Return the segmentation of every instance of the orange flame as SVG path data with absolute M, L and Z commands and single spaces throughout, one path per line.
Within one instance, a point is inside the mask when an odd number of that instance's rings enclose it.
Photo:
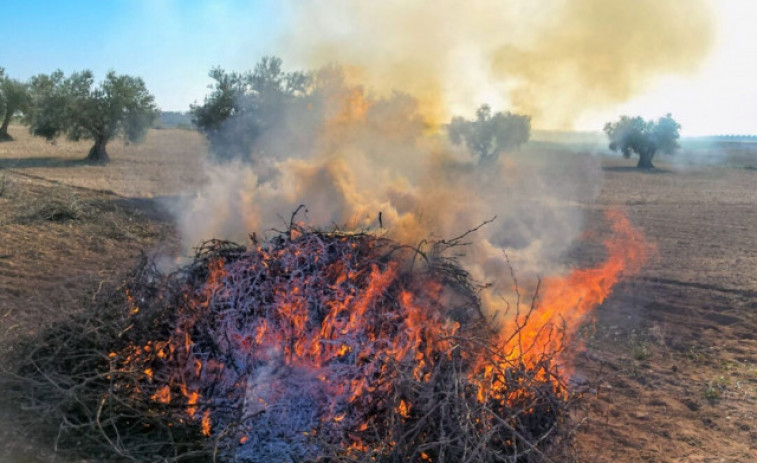
M 164 385 L 154 394 L 151 397 L 151 399 L 159 403 L 166 404 L 170 403 L 171 397 L 170 386 Z
M 201 421 L 201 430 L 202 434 L 206 436 L 210 436 L 211 434 L 211 423 L 210 410 L 206 409 L 203 415 L 203 417 Z
M 221 341 L 229 353 L 240 356 L 237 361 L 267 367 L 306 371 L 333 400 L 328 413 L 320 417 L 321 422 L 343 425 L 359 431 L 369 428 L 366 422 L 354 422 L 345 407 L 358 409 L 388 392 L 375 384 L 375 378 L 394 374 L 396 368 L 403 367 L 419 383 L 429 382 L 439 358 L 449 357 L 457 345 L 461 324 L 443 313 L 443 284 L 431 278 L 422 278 L 412 284 L 400 281 L 403 270 L 400 261 L 389 261 L 380 265 L 375 261 L 349 270 L 349 265 L 360 251 L 349 237 L 341 237 L 341 258 L 324 265 L 316 276 L 293 270 L 301 261 L 326 262 L 327 246 L 316 247 L 312 256 L 303 255 L 302 249 L 256 249 L 257 263 L 242 262 L 246 273 L 252 264 L 267 273 L 266 314 L 243 319 L 244 324 L 226 327 Z M 606 300 L 619 280 L 639 273 L 651 248 L 621 210 L 607 212 L 611 235 L 604 243 L 607 257 L 593 268 L 575 269 L 566 275 L 546 277 L 530 312 L 518 313 L 505 323 L 484 352 L 473 353 L 466 359 L 473 364 L 467 380 L 481 403 L 492 400 L 502 403 L 528 403 L 527 390 L 510 385 L 529 379 L 506 376 L 507 367 L 523 366 L 560 388 L 562 378 L 554 378 L 552 368 L 539 365 L 545 352 L 557 355 L 565 376 L 570 358 L 563 350 L 591 311 Z M 206 387 L 231 370 L 218 359 L 202 357 L 202 345 L 203 315 L 212 311 L 212 301 L 228 292 L 233 264 L 217 258 L 208 264 L 209 274 L 196 291 L 186 294 L 185 316 L 167 339 L 128 348 L 121 357 L 125 364 L 137 366 L 149 380 L 148 393 L 154 402 L 167 405 L 174 399 L 184 411 L 183 419 L 199 424 L 202 435 L 211 436 L 213 423 L 222 423 L 224 419 L 216 419 L 205 396 Z M 227 383 L 232 390 L 248 391 L 244 399 L 255 410 L 262 410 L 283 395 L 275 379 L 251 379 L 249 371 Z M 402 419 L 410 418 L 414 404 L 404 399 L 389 407 Z M 344 446 L 349 452 L 369 448 L 356 436 Z M 318 278 L 318 289 L 318 316 L 313 316 L 313 279 Z M 157 378 L 169 377 L 169 384 L 161 385 Z M 170 364 L 169 373 L 157 369 Z M 350 368 L 365 368 L 356 375 Z M 243 435 L 238 441 L 243 444 L 249 439 Z M 305 234 L 296 239 L 309 239 Z
M 545 278 L 532 310 L 518 314 L 507 322 L 500 331 L 497 348 L 501 356 L 500 368 L 504 370 L 509 366 L 522 362 L 527 366 L 548 375 L 547 370 L 539 370 L 538 360 L 543 358 L 543 353 L 556 353 L 561 364 L 563 380 L 570 374 L 570 353 L 563 349 L 574 337 L 579 327 L 587 321 L 587 316 L 611 294 L 614 286 L 624 277 L 630 277 L 639 273 L 653 247 L 646 242 L 642 233 L 634 227 L 622 210 L 614 209 L 606 212 L 606 217 L 611 229 L 610 237 L 603 242 L 607 255 L 604 261 L 592 268 L 576 269 L 563 276 L 552 276 Z M 493 395 L 497 396 L 497 387 L 483 381 L 478 393 L 478 399 L 483 402 Z M 482 361 L 477 370 L 486 379 L 491 380 L 495 367 Z
M 517 344 L 512 345 L 513 356 L 518 357 L 522 354 L 527 358 L 529 350 L 560 352 L 567 339 L 563 340 L 549 336 L 549 332 L 543 328 L 553 326 L 564 327 L 565 335 L 572 337 L 580 325 L 586 321 L 586 315 L 603 302 L 611 293 L 613 288 L 622 277 L 627 277 L 637 274 L 646 260 L 649 247 L 640 231 L 633 227 L 627 217 L 622 211 L 615 209 L 605 213 L 613 233 L 604 243 L 607 254 L 606 260 L 594 268 L 572 270 L 567 276 L 551 277 L 544 279 L 541 297 L 536 304 L 536 310 L 531 314 L 527 324 L 520 329 Z M 525 315 L 508 323 L 503 333 L 514 333 L 515 323 L 523 324 Z

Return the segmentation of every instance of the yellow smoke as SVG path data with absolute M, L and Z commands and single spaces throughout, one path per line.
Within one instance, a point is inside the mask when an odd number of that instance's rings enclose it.
M 259 143 L 266 145 L 254 165 L 235 164 L 208 167 L 209 183 L 177 212 L 183 238 L 188 247 L 210 237 L 244 240 L 248 233 L 286 228 L 289 214 L 301 204 L 308 206 L 298 219 L 323 230 L 338 226 L 348 229 L 370 230 L 411 245 L 427 238 L 457 237 L 495 216 L 499 219 L 480 230 L 465 251 L 464 263 L 476 280 L 494 284 L 491 297 L 508 290 L 509 255 L 521 274 L 533 276 L 560 272 L 560 261 L 581 231 L 583 214 L 578 204 L 588 203 L 598 192 L 599 168 L 594 158 L 535 152 L 507 154 L 497 161 L 482 167 L 464 149 L 450 146 L 444 133 L 429 133 L 428 127 L 447 122 L 452 112 L 468 114 L 482 101 L 534 115 L 534 126 L 568 126 L 581 111 L 627 100 L 658 74 L 693 71 L 711 45 L 712 31 L 703 0 L 676 2 L 665 0 L 546 0 L 538 2 L 486 0 L 464 2 L 447 0 L 428 1 L 390 0 L 375 1 L 326 0 L 297 4 L 295 21 L 284 57 L 290 67 L 321 68 L 315 79 L 318 96 L 307 110 L 286 114 L 286 126 L 299 128 L 297 132 L 275 131 Z M 392 93 L 396 88 L 413 96 Z
M 451 112 L 468 114 L 479 104 L 486 102 L 532 115 L 536 128 L 568 128 L 580 112 L 626 101 L 661 74 L 693 72 L 712 46 L 714 33 L 710 10 L 705 0 L 544 0 L 536 2 L 491 0 L 455 1 L 388 0 L 376 1 L 330 0 L 293 4 L 294 22 L 284 44 L 284 55 L 293 57 L 303 65 L 315 68 L 334 61 L 348 67 L 356 80 L 377 91 L 404 90 L 419 99 L 423 113 L 431 123 L 447 122 Z
M 626 101 L 646 87 L 653 78 L 665 73 L 685 73 L 694 71 L 710 49 L 713 41 L 713 27 L 709 9 L 704 1 L 640 0 L 570 0 L 563 4 L 557 21 L 541 34 L 535 42 L 526 46 L 502 45 L 492 55 L 492 69 L 496 77 L 517 79 L 517 83 L 510 95 L 513 106 L 520 111 L 533 115 L 540 123 L 557 128 L 570 128 L 574 116 L 589 108 L 600 108 Z
M 493 292 L 506 291 L 509 283 L 506 253 L 515 257 L 520 271 L 531 276 L 555 270 L 557 258 L 580 232 L 581 215 L 570 203 L 583 195 L 573 184 L 585 186 L 598 177 L 595 169 L 576 163 L 574 170 L 533 157 L 507 157 L 481 167 L 465 150 L 449 146 L 445 137 L 423 135 L 424 125 L 414 101 L 405 95 L 395 94 L 385 98 L 373 98 L 362 87 L 345 85 L 337 79 L 322 91 L 326 98 L 309 111 L 323 111 L 320 128 L 288 157 L 260 157 L 255 165 L 238 163 L 207 167 L 209 180 L 203 189 L 178 207 L 178 220 L 185 245 L 188 249 L 210 236 L 243 242 L 251 231 L 265 236 L 270 229 L 286 229 L 289 214 L 301 204 L 307 206 L 296 219 L 321 229 L 367 230 L 406 244 L 416 244 L 428 240 L 460 236 L 496 216 L 498 220 L 478 231 L 465 252 L 464 263 L 477 281 L 491 283 Z M 289 122 L 298 127 L 297 118 L 308 114 L 290 114 Z

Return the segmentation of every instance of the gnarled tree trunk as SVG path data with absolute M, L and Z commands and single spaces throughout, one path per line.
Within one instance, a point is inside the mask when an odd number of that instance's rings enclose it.
M 6 114 L 2 123 L 0 127 L 0 142 L 5 141 L 12 141 L 13 139 L 8 133 L 8 128 L 11 118 L 11 114 Z
M 103 137 L 96 137 L 94 146 L 90 150 L 88 155 L 86 161 L 90 163 L 105 164 L 109 162 L 109 157 L 106 151 L 107 138 Z
M 639 152 L 639 160 L 637 164 L 637 168 L 642 169 L 650 169 L 654 168 L 654 164 L 653 166 L 652 161 L 655 153 L 656 152 L 652 151 Z

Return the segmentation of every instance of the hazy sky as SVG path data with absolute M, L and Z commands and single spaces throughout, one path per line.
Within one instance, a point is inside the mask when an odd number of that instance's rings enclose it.
M 277 54 L 294 67 L 302 62 L 302 54 L 296 51 L 301 18 L 293 8 L 299 1 L 183 0 L 36 0 L 5 0 L 0 18 L 2 37 L 0 44 L 0 64 L 10 76 L 25 79 L 37 73 L 47 73 L 59 68 L 67 73 L 91 68 L 99 78 L 109 70 L 142 76 L 163 110 L 187 110 L 190 103 L 201 100 L 207 91 L 209 68 L 219 65 L 230 70 L 248 70 L 265 54 Z M 682 123 L 685 135 L 740 133 L 757 134 L 757 2 L 751 0 L 709 0 L 715 26 L 714 45 L 695 70 L 680 74 L 664 73 L 652 79 L 628 101 L 583 112 L 575 116 L 574 129 L 599 131 L 604 121 L 623 113 L 655 118 L 669 112 Z M 528 14 L 544 16 L 540 8 L 524 8 L 523 24 L 529 24 Z M 506 109 L 507 100 L 508 96 L 494 97 L 496 109 Z M 328 2 L 301 0 L 312 8 Z M 309 30 L 308 41 L 319 31 L 318 26 Z M 471 81 L 481 79 L 481 75 L 472 73 Z M 467 68 L 460 66 L 463 79 Z M 667 0 L 684 3 L 690 0 Z M 560 0 L 544 0 L 552 4 Z

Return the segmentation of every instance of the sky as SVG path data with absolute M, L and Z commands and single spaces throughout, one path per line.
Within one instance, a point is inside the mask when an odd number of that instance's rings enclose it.
M 641 114 L 648 118 L 670 112 L 682 122 L 684 135 L 738 134 L 757 134 L 757 33 L 757 2 L 749 0 L 714 0 L 716 35 L 713 49 L 694 74 L 681 76 L 673 75 L 659 77 L 646 91 L 609 112 L 627 114 Z M 608 111 L 589 116 L 577 123 L 580 127 L 600 126 L 602 118 Z
M 294 69 L 312 64 L 302 57 L 321 34 L 342 40 L 346 46 L 360 39 L 359 35 L 351 36 L 346 22 L 352 21 L 352 10 L 338 11 L 339 2 L 326 3 L 318 0 L 283 1 L 265 0 L 77 0 L 5 0 L 0 23 L 3 38 L 0 44 L 0 64 L 11 77 L 22 79 L 60 69 L 67 73 L 90 68 L 98 78 L 110 70 L 142 77 L 162 110 L 186 111 L 191 103 L 201 102 L 211 82 L 207 75 L 214 66 L 240 71 L 251 69 L 262 56 L 276 54 Z M 575 111 L 570 123 L 571 129 L 588 131 L 599 130 L 605 122 L 626 113 L 655 119 L 669 112 L 683 125 L 682 135 L 739 134 L 757 134 L 757 26 L 757 2 L 749 0 L 701 0 L 708 3 L 714 29 L 713 44 L 695 65 L 680 71 L 667 68 L 638 86 L 629 97 Z M 471 100 L 490 96 L 496 109 L 508 109 L 508 103 L 515 101 L 504 83 L 487 81 L 478 86 L 487 92 L 467 92 L 448 99 L 459 103 L 450 111 L 459 111 Z M 524 1 L 517 21 L 512 22 L 511 32 L 530 25 L 543 23 L 544 10 L 534 6 L 559 4 L 558 0 Z M 466 80 L 472 86 L 483 80 L 507 79 L 507 75 L 476 72 L 473 68 L 454 65 L 457 81 Z M 534 128 L 565 129 L 565 124 L 535 118 Z M 403 22 L 403 10 L 400 6 L 380 20 Z M 381 54 L 413 44 L 392 43 L 387 36 L 386 46 L 376 51 Z M 668 0 L 684 5 L 690 0 Z M 488 13 L 471 9 L 470 15 Z M 355 9 L 356 15 L 365 14 L 365 10 Z M 606 0 L 617 2 L 634 2 L 630 0 Z M 481 102 L 470 101 L 471 108 Z

